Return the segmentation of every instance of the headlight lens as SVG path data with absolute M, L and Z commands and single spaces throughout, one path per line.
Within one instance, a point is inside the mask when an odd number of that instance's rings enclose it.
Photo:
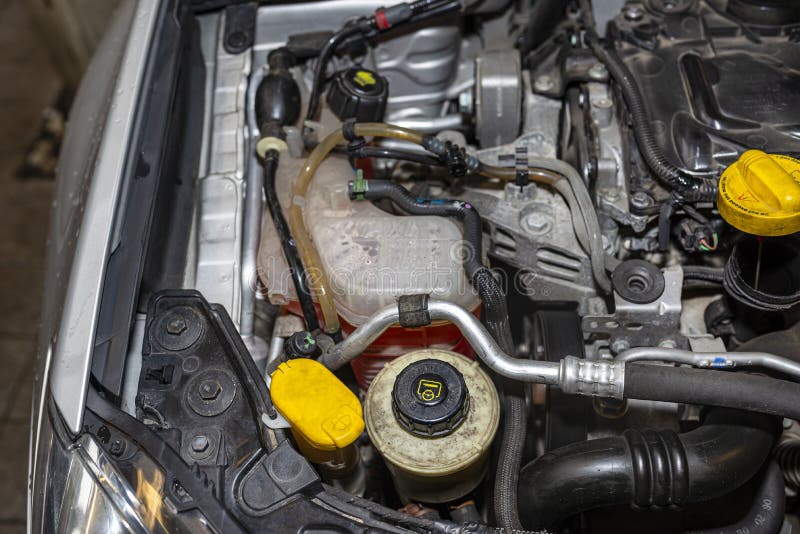
M 71 443 L 52 408 L 44 415 L 39 437 L 34 473 L 31 483 L 31 532 L 103 533 L 108 534 L 135 532 L 201 532 L 210 530 L 202 515 L 182 513 L 176 516 L 174 506 L 163 496 L 164 472 L 144 454 L 138 454 L 133 462 L 135 480 L 127 481 L 94 438 L 87 433 Z

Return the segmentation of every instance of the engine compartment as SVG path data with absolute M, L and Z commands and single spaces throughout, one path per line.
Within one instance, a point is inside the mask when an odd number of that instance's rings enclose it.
M 202 485 L 164 484 L 173 517 L 199 512 L 213 530 L 324 532 L 791 532 L 796 523 L 800 342 L 800 149 L 800 12 L 791 0 L 693 0 L 599 1 L 424 0 L 387 6 L 371 0 L 246 4 L 198 10 L 195 16 L 205 70 L 202 133 L 190 235 L 180 284 L 153 294 L 137 320 L 130 351 L 141 363 L 122 396 L 121 407 L 166 443 L 156 459 L 170 476 L 189 466 Z M 115 455 L 129 477 L 152 448 Z M 98 433 L 104 415 L 95 413 L 86 426 Z

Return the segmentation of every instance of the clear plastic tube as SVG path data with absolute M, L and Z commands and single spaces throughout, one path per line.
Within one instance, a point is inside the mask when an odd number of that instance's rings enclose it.
M 341 328 L 334 301 L 334 297 L 328 276 L 303 218 L 303 209 L 307 192 L 314 175 L 320 164 L 337 145 L 345 140 L 341 130 L 336 130 L 323 139 L 312 151 L 294 183 L 289 212 L 289 225 L 305 268 L 307 278 L 318 300 L 325 324 L 325 330 L 330 333 L 336 332 Z M 360 137 L 369 136 L 399 139 L 421 145 L 423 137 L 420 133 L 400 127 L 379 123 L 358 123 L 354 125 L 354 133 Z

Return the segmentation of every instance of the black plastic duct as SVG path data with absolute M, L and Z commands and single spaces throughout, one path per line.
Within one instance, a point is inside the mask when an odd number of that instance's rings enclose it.
M 528 528 L 548 527 L 573 514 L 596 508 L 624 504 L 642 508 L 682 506 L 687 504 L 706 501 L 727 494 L 746 483 L 761 469 L 772 447 L 777 427 L 775 418 L 757 414 L 716 408 L 710 411 L 703 425 L 695 430 L 682 434 L 661 430 L 627 430 L 620 436 L 598 439 L 567 445 L 542 456 L 524 467 L 520 476 L 519 493 L 519 507 L 523 524 Z

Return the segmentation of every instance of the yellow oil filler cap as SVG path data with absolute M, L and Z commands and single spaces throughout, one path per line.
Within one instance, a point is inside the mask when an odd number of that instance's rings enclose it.
M 315 360 L 301 358 L 287 361 L 278 366 L 271 376 L 270 392 L 272 401 L 276 408 L 290 424 L 294 435 L 302 452 L 307 456 L 316 457 L 323 451 L 335 451 L 347 447 L 357 439 L 365 428 L 360 401 L 331 371 Z
M 727 168 L 721 176 L 719 184 L 718 209 L 722 217 L 730 224 L 738 229 L 751 234 L 762 236 L 782 236 L 800 231 L 800 161 L 787 156 L 776 154 L 768 154 L 759 150 L 748 150 L 732 165 Z

